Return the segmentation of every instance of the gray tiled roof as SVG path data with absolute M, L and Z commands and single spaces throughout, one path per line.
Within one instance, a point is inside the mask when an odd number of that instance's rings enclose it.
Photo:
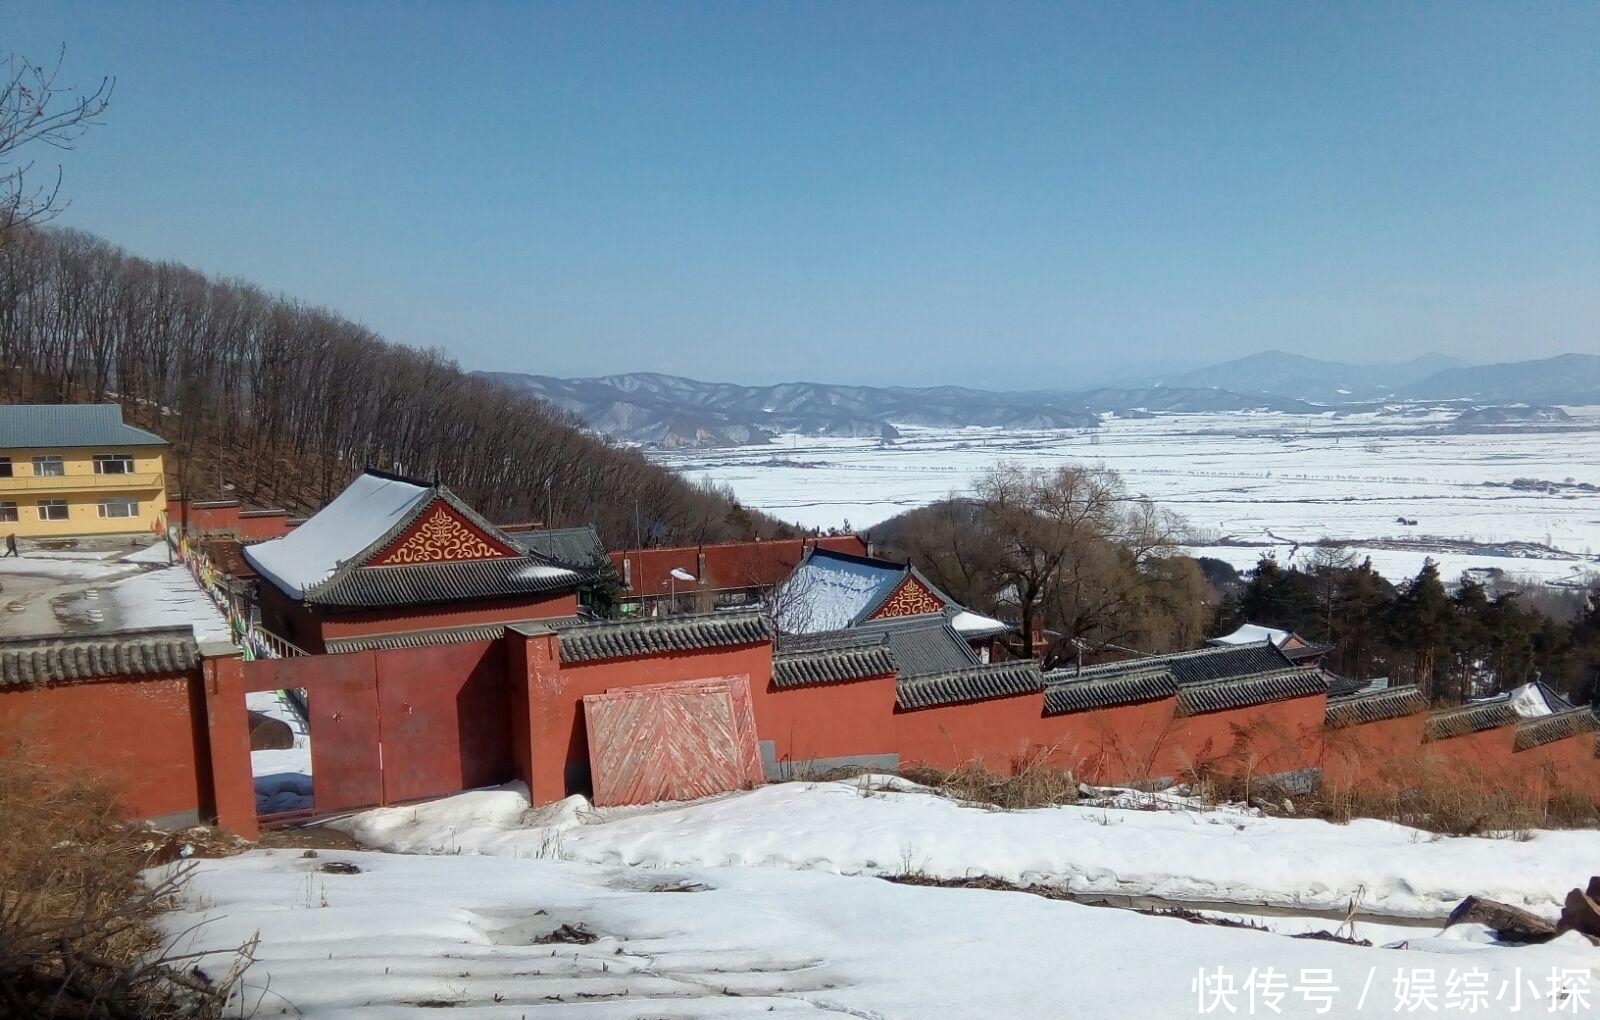
M 1516 751 L 1525 750 L 1577 735 L 1600 731 L 1600 722 L 1589 708 L 1577 708 L 1551 715 L 1524 719 L 1518 723 L 1514 745 Z
M 853 630 L 865 634 L 882 634 L 887 637 L 900 677 L 907 678 L 933 675 L 978 665 L 980 661 L 966 640 L 954 630 L 943 615 L 927 615 L 893 618 L 860 624 Z
M 1325 716 L 1325 727 L 1340 728 L 1419 714 L 1427 712 L 1427 702 L 1416 685 L 1402 685 L 1365 693 L 1358 693 L 1337 697 L 1330 695 Z
M 1328 672 L 1328 693 L 1330 698 L 1345 697 L 1365 690 L 1371 681 L 1342 676 Z
M 493 623 L 380 634 L 329 640 L 324 643 L 328 655 L 370 650 L 425 647 L 437 645 L 497 640 L 502 637 L 510 623 Z M 560 618 L 564 621 L 579 622 L 576 617 Z M 526 623 L 548 623 L 552 621 L 540 620 Z
M 844 681 L 897 674 L 896 667 L 886 634 L 843 631 L 793 638 L 780 638 L 773 662 L 773 678 L 775 686 L 786 687 Z
M 1047 685 L 1045 693 L 1045 715 L 1054 715 L 1149 701 L 1174 696 L 1180 687 L 1171 671 L 1161 666 L 1140 671 L 1120 673 L 1109 677 L 1078 679 L 1065 669 L 1044 674 L 1043 679 Z
M 352 608 L 378 608 L 414 604 L 430 604 L 499 597 L 513 597 L 574 589 L 593 575 L 588 571 L 554 563 L 538 553 L 490 559 L 368 567 L 367 563 L 401 537 L 424 514 L 441 502 L 494 540 L 511 549 L 519 549 L 517 542 L 486 520 L 445 486 L 436 485 L 383 533 L 340 564 L 326 579 L 304 589 L 301 597 L 305 604 Z M 364 475 L 395 479 L 419 486 L 424 484 L 369 469 Z M 260 570 L 261 565 L 248 550 L 245 557 Z M 553 571 L 539 568 L 557 568 L 565 571 L 548 577 Z M 293 541 L 292 535 L 273 542 Z
M 337 572 L 327 581 L 305 592 L 304 602 L 314 605 L 373 608 L 545 593 L 572 590 L 583 578 L 574 571 L 555 576 L 523 576 L 531 568 L 548 566 L 541 561 L 519 556 L 493 559 L 356 568 Z
M 897 704 L 900 709 L 910 710 L 1040 692 L 1043 687 L 1042 676 L 1033 660 L 1018 660 L 971 667 L 950 672 L 900 680 L 897 685 Z
M 1243 677 L 1291 668 L 1294 664 L 1267 640 L 1257 643 L 1218 647 L 1209 647 L 1183 652 L 1155 655 L 1086 667 L 1074 675 L 1083 679 L 1097 679 L 1161 668 L 1168 669 L 1180 685 Z
M 27 637 L 6 640 L 0 647 L 0 687 L 24 686 L 112 677 L 170 674 L 193 669 L 198 663 L 198 649 L 191 630 L 183 628 L 127 631 L 81 638 L 59 636 Z
M 1514 724 L 1520 718 L 1507 699 L 1498 700 L 1466 705 L 1433 713 L 1428 719 L 1424 731 L 1424 742 L 1462 736 L 1476 732 Z
M 770 640 L 772 631 L 765 612 L 757 611 L 719 612 L 630 620 L 574 623 L 550 621 L 538 621 L 558 631 L 561 662 L 584 662 L 664 652 L 761 643 Z
M 511 533 L 510 537 L 524 549 L 542 556 L 555 563 L 589 569 L 606 556 L 606 549 L 593 525 L 585 526 Z
M 1316 667 L 1299 667 L 1228 679 L 1180 685 L 1178 693 L 1177 715 L 1187 716 L 1250 706 L 1327 692 L 1326 676 Z
M 124 447 L 166 445 L 166 440 L 152 433 L 124 424 L 120 405 L 113 404 L 34 404 L 30 405 L 0 405 L 0 449 L 55 447 Z

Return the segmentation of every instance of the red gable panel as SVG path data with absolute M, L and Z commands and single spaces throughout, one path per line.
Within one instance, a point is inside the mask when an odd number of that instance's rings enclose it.
M 369 560 L 367 565 L 374 566 L 429 563 L 514 557 L 519 554 L 460 516 L 445 502 L 436 500 L 396 541 Z
M 908 575 L 896 589 L 869 618 L 874 619 L 919 615 L 942 612 L 946 604 L 913 576 Z

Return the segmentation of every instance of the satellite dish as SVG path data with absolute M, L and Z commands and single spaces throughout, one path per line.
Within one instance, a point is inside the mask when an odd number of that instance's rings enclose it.
M 671 569 L 670 573 L 672 577 L 680 581 L 691 582 L 695 582 L 698 578 L 681 568 L 676 567 Z

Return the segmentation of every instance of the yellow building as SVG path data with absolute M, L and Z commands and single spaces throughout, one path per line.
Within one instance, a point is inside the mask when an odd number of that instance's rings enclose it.
M 22 539 L 151 531 L 162 519 L 167 506 L 164 456 L 168 443 L 158 435 L 124 424 L 119 405 L 0 405 L 0 535 L 13 534 Z

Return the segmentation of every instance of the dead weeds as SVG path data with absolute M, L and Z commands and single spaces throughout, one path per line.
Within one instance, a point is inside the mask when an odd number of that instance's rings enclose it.
M 117 808 L 117 790 L 97 777 L 32 763 L 23 753 L 0 758 L 0 899 L 0 1014 L 67 1020 L 90 1018 L 157 1020 L 218 1017 L 254 946 L 241 952 L 239 965 L 215 984 L 192 969 L 193 959 L 166 955 L 155 920 L 174 903 L 187 872 L 181 864 L 148 884 L 139 873 L 146 867 L 196 856 L 239 852 L 235 841 L 200 830 L 168 835 L 124 823 Z

